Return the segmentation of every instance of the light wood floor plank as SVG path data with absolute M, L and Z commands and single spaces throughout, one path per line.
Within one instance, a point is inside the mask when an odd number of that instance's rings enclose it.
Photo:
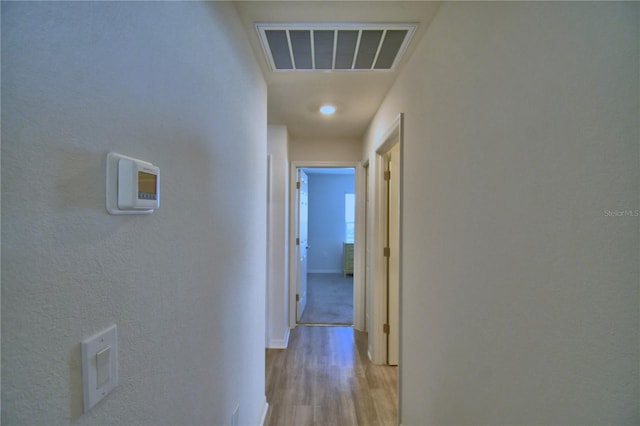
M 288 349 L 284 350 L 266 350 L 266 395 L 270 406 L 264 426 L 325 426 L 333 425 L 338 426 L 357 425 L 362 426 L 397 425 L 397 367 L 373 365 L 367 357 L 367 335 L 348 327 L 306 327 L 300 326 L 291 332 Z

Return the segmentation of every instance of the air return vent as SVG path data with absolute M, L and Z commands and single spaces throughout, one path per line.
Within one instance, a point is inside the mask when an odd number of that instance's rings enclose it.
M 346 23 L 337 24 L 313 23 L 260 23 L 256 24 L 268 63 L 273 71 L 389 71 L 396 67 L 408 45 L 417 26 L 416 24 L 368 24 Z

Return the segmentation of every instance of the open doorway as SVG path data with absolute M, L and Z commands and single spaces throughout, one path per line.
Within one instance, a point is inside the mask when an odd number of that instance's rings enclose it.
M 354 325 L 354 256 L 355 234 L 355 168 L 331 167 L 333 168 L 305 167 L 298 169 L 298 225 L 299 257 L 296 316 L 298 324 L 313 325 Z
M 357 330 L 366 331 L 366 325 L 364 320 L 365 310 L 363 273 L 364 263 L 364 207 L 364 169 L 358 161 L 292 161 L 290 165 L 289 226 L 289 286 L 289 327 L 292 329 L 301 324 L 300 320 L 305 312 L 309 298 L 308 291 L 309 271 L 313 274 L 335 274 L 336 278 L 350 278 L 352 293 L 352 326 Z M 333 169 L 348 169 L 353 185 L 355 212 L 353 224 L 346 224 L 344 205 L 347 201 L 342 201 L 340 232 L 339 239 L 332 242 L 334 255 L 337 247 L 338 257 L 337 265 L 334 258 L 333 266 L 321 266 L 314 259 L 315 254 L 323 255 L 323 242 L 313 243 L 313 232 L 309 241 L 309 228 L 307 228 L 307 242 L 302 246 L 300 239 L 300 209 L 300 198 L 304 196 L 304 191 L 309 196 L 309 183 L 311 179 L 313 188 L 313 175 L 323 169 L 325 174 L 335 174 L 344 173 Z M 353 271 L 345 273 L 343 262 L 347 232 L 351 232 L 353 236 Z M 307 177 L 307 190 L 300 190 L 304 183 L 299 181 L 302 171 Z M 316 211 L 307 198 L 307 207 L 312 208 L 311 215 Z M 340 196 L 344 200 L 348 191 L 343 190 Z M 311 324 L 334 325 L 325 321 Z M 326 215 L 320 214 L 321 219 L 326 219 Z M 301 273 L 306 266 L 308 273 Z M 310 171 L 312 176 L 306 174 Z M 347 226 L 354 228 L 348 230 Z M 346 250 L 350 250 L 348 245 Z

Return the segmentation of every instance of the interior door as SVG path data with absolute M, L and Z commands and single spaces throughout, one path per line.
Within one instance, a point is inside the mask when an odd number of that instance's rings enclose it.
M 297 296 L 297 316 L 296 320 L 300 321 L 307 303 L 307 262 L 308 240 L 308 175 L 302 170 L 298 168 L 298 180 L 299 184 L 298 195 L 298 236 L 299 240 L 298 251 L 299 254 L 298 259 Z
M 389 153 L 389 168 L 390 174 L 388 203 L 389 201 L 388 220 L 388 246 L 390 250 L 388 261 L 388 322 L 389 326 L 388 343 L 388 364 L 393 365 L 398 365 L 399 357 L 399 270 L 400 251 L 399 249 L 400 239 L 399 227 L 400 203 L 400 145 L 396 144 Z

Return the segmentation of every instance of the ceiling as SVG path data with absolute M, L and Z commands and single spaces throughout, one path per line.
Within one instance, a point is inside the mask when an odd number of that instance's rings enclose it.
M 237 1 L 236 7 L 268 85 L 268 124 L 283 124 L 287 126 L 291 137 L 300 139 L 343 138 L 360 138 L 363 134 L 393 83 L 436 13 L 440 3 L 428 1 Z M 418 25 L 416 30 L 403 58 L 393 70 L 387 71 L 329 72 L 298 72 L 272 71 L 260 42 L 259 32 L 256 28 L 256 23 L 307 23 L 311 22 L 332 23 L 413 23 Z M 318 114 L 319 107 L 327 102 L 336 107 L 336 114 L 329 116 Z

